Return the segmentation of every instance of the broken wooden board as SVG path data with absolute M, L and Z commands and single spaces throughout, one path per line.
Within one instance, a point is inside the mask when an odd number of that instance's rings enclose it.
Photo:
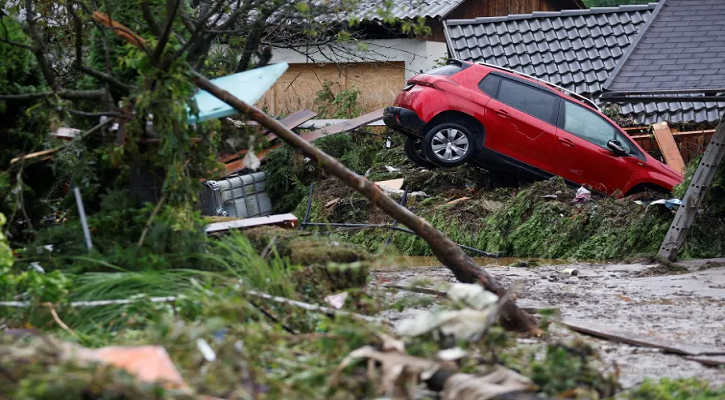
M 91 18 L 97 22 L 111 29 L 118 36 L 137 48 L 142 48 L 146 45 L 146 40 L 124 25 L 116 21 L 104 13 L 95 11 Z
M 696 357 L 683 357 L 687 360 L 698 362 L 704 365 L 717 367 L 721 366 L 725 366 L 725 356 L 698 356 Z
M 383 181 L 375 182 L 376 185 L 381 186 L 381 185 L 394 190 L 401 190 L 403 186 L 404 182 L 404 179 L 400 178 L 402 179 L 396 179 Z
M 305 122 L 313 118 L 318 114 L 310 110 L 302 110 L 288 116 L 279 121 L 281 124 L 290 129 L 294 129 Z M 247 150 L 245 149 L 233 154 L 220 158 L 220 162 L 227 164 L 242 157 L 246 154 Z M 278 137 L 276 135 L 267 131 L 265 132 L 267 141 L 270 142 Z
M 380 109 L 357 118 L 345 121 L 334 125 L 328 126 L 318 130 L 300 135 L 303 139 L 309 142 L 325 136 L 327 136 L 355 129 L 369 124 L 376 121 L 382 120 L 384 110 Z
M 662 154 L 667 165 L 674 169 L 680 173 L 684 174 L 686 167 L 679 148 L 667 123 L 668 122 L 661 122 L 652 125 L 653 133 Z
M 310 110 L 304 109 L 306 110 L 299 111 L 284 118 L 279 122 L 289 129 L 293 129 L 301 125 L 315 117 L 318 114 Z M 266 139 L 270 142 L 278 137 L 276 135 L 266 130 Z
M 206 234 L 212 234 L 226 232 L 231 230 L 240 229 L 247 229 L 262 226 L 277 226 L 290 229 L 295 229 L 298 225 L 298 218 L 292 214 L 281 214 L 262 217 L 242 219 L 232 221 L 215 223 L 211 224 L 206 227 Z
M 309 142 L 313 141 L 319 138 L 355 129 L 369 124 L 372 122 L 382 119 L 383 115 L 382 109 L 351 120 L 346 120 L 345 122 L 322 129 L 317 131 L 301 134 L 300 137 Z M 246 166 L 242 159 L 227 164 L 226 169 L 229 175 L 244 170 Z M 263 162 L 269 152 L 281 146 L 281 144 L 277 144 L 255 154 L 259 160 Z
M 63 146 L 55 148 L 41 151 L 28 154 L 27 155 L 18 157 L 11 159 L 10 164 L 13 164 L 22 160 L 27 160 L 43 156 L 45 156 L 53 154 L 57 152 L 63 148 Z
M 725 356 L 725 348 L 714 348 L 693 344 L 672 342 L 668 340 L 640 333 L 620 330 L 592 322 L 572 319 L 566 319 L 559 322 L 561 324 L 575 331 L 604 339 L 637 346 L 662 349 L 667 352 L 687 356 Z

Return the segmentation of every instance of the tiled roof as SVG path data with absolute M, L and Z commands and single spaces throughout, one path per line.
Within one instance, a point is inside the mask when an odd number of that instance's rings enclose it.
M 620 66 L 606 84 L 607 91 L 648 91 L 702 89 L 725 89 L 725 0 L 664 0 L 653 15 L 650 25 L 637 40 L 626 55 Z
M 548 81 L 597 100 L 602 91 L 603 85 L 647 22 L 657 4 L 653 3 L 648 5 L 625 6 L 554 12 L 539 12 L 531 14 L 447 21 L 446 34 L 454 57 L 475 62 L 484 62 L 513 69 Z M 639 123 L 648 124 L 665 120 L 673 123 L 690 121 L 706 122 L 719 120 L 720 111 L 725 109 L 725 104 L 711 103 L 683 103 L 620 104 L 621 113 Z
M 466 0 L 393 0 L 391 3 L 392 7 L 390 8 L 391 14 L 397 18 L 404 19 L 410 19 L 419 17 L 430 18 L 444 18 L 457 7 Z M 355 6 L 359 11 L 357 17 L 361 20 L 377 20 L 381 19 L 378 13 L 379 8 L 385 9 L 384 2 L 377 0 L 363 0 Z

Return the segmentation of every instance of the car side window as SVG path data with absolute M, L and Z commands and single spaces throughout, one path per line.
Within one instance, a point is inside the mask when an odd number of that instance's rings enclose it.
M 563 124 L 560 120 L 561 128 L 566 131 L 585 140 L 602 147 L 607 148 L 608 141 L 617 139 L 619 131 L 610 124 L 595 113 L 583 107 L 565 100 Z M 625 141 L 620 141 L 631 154 L 631 146 Z
M 555 124 L 556 120 L 555 112 L 557 103 L 560 99 L 556 96 L 527 85 L 506 79 L 502 79 L 499 90 L 498 96 L 498 100 L 508 105 L 543 121 Z
M 500 77 L 492 74 L 488 74 L 479 84 L 479 88 L 485 93 L 490 96 L 495 98 L 497 94 L 499 86 L 501 79 Z

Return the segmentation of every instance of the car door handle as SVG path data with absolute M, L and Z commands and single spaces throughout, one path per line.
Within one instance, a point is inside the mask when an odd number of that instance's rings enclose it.
M 506 118 L 510 118 L 511 116 L 508 112 L 502 109 L 495 109 L 494 112 L 500 116 Z
M 571 140 L 563 138 L 558 138 L 559 141 L 564 145 L 570 147 L 576 147 L 574 143 Z

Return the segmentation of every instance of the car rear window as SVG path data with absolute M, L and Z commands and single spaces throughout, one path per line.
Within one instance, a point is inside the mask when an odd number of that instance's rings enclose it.
M 426 72 L 425 74 L 430 75 L 441 75 L 449 77 L 465 69 L 464 66 L 452 64 L 446 65 Z
M 489 74 L 480 82 L 479 87 L 482 91 L 492 97 L 496 97 L 499 86 L 501 79 L 500 77 L 495 75 Z
M 556 117 L 555 113 L 558 97 L 524 84 L 512 81 L 507 79 L 503 79 L 500 86 L 497 99 L 502 102 L 534 117 L 552 124 L 556 124 Z

